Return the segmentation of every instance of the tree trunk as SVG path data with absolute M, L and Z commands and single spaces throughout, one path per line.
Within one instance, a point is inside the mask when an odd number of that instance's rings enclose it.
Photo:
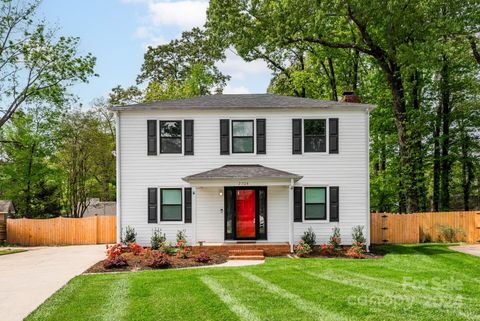
M 449 188 L 451 164 L 449 157 L 450 139 L 449 135 L 450 121 L 450 94 L 449 71 L 449 63 L 447 58 L 444 54 L 443 59 L 443 63 L 441 71 L 440 89 L 441 91 L 441 104 L 442 112 L 441 116 L 442 134 L 440 141 L 441 155 L 441 169 L 440 192 L 440 209 L 447 212 L 450 208 L 450 193 Z
M 462 174 L 462 180 L 463 200 L 464 210 L 469 212 L 470 208 L 469 204 L 470 202 L 471 186 L 474 176 L 473 164 L 469 156 L 470 138 L 466 132 L 463 126 L 460 128 L 461 134 L 461 152 Z

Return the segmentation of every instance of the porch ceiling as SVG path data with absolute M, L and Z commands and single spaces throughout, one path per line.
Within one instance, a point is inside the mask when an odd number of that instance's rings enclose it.
M 205 181 L 223 181 L 243 179 L 244 180 L 261 180 L 282 181 L 286 180 L 290 181 L 292 179 L 296 181 L 300 180 L 303 176 L 292 173 L 255 164 L 256 165 L 227 165 L 207 171 L 195 174 L 181 178 L 185 181 L 191 183 Z

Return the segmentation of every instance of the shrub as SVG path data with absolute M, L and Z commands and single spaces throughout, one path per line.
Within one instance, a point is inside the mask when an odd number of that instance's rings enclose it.
M 184 242 L 182 243 L 187 244 L 187 240 L 186 231 L 184 230 L 178 230 L 176 236 L 177 245 L 180 242 Z
M 130 251 L 133 255 L 137 256 L 141 254 L 143 250 L 143 247 L 138 244 L 139 243 L 133 242 L 135 243 L 128 243 L 128 247 Z
M 121 267 L 124 266 L 128 265 L 126 260 L 124 256 L 122 254 L 122 244 L 118 243 L 109 247 L 107 246 L 107 257 L 103 264 L 105 268 Z
M 325 256 L 329 256 L 334 254 L 334 250 L 332 245 L 330 244 L 322 244 L 321 247 L 321 255 Z
M 162 234 L 160 229 L 154 229 L 153 232 L 151 239 L 151 247 L 153 250 L 157 250 L 161 248 L 162 244 L 166 242 L 166 237 L 164 233 Z
M 195 257 L 195 261 L 201 263 L 207 263 L 211 260 L 210 256 L 206 253 L 204 252 L 202 252 Z
M 190 251 L 190 247 L 186 246 L 184 246 L 177 249 L 176 255 L 178 258 L 182 258 L 184 259 L 188 258 L 191 250 Z
M 311 253 L 312 251 L 312 250 L 309 245 L 302 240 L 300 240 L 298 244 L 295 248 L 295 254 L 300 257 L 304 257 Z
M 169 242 L 166 242 L 162 244 L 159 250 L 163 253 L 170 255 L 175 255 L 177 251 L 177 249 L 172 246 Z
M 136 233 L 134 228 L 129 226 L 127 226 L 125 230 L 125 236 L 122 238 L 121 243 L 125 244 L 134 243 L 136 242 L 136 239 L 137 233 Z
M 352 227 L 352 238 L 353 242 L 357 242 L 359 243 L 366 244 L 366 238 L 363 231 L 364 227 L 364 226 L 359 225 Z
M 332 235 L 330 237 L 329 243 L 332 247 L 334 252 L 338 252 L 341 251 L 341 243 L 340 230 L 338 227 L 334 227 L 332 231 L 333 231 Z
M 465 237 L 465 233 L 462 229 L 458 228 L 454 228 L 450 226 L 446 225 L 440 225 L 439 227 L 440 231 L 440 235 L 439 240 L 444 242 L 453 243 L 457 242 L 461 240 Z
M 345 255 L 352 258 L 364 258 L 365 256 L 365 254 L 364 243 L 358 242 L 355 241 L 349 248 L 346 252 Z
M 167 254 L 163 253 L 159 250 L 149 250 L 149 253 L 145 256 L 146 266 L 153 268 L 166 268 L 170 266 L 171 262 Z
M 310 226 L 307 231 L 306 230 L 301 238 L 304 242 L 305 243 L 309 245 L 311 249 L 313 249 L 316 243 L 316 235 L 312 228 Z

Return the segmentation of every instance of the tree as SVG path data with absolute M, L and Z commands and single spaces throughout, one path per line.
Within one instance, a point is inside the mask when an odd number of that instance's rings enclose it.
M 79 56 L 77 52 L 78 38 L 58 36 L 54 32 L 45 27 L 43 22 L 35 22 L 35 14 L 41 1 L 36 0 L 31 3 L 20 0 L 0 0 L 0 86 L 1 90 L 0 129 L 21 105 L 38 101 L 60 103 L 67 98 L 66 88 L 75 82 L 80 81 L 86 82 L 89 76 L 94 73 L 95 58 L 90 54 Z
M 180 39 L 174 39 L 170 43 L 153 47 L 149 47 L 144 56 L 144 61 L 140 74 L 137 78 L 137 83 L 147 82 L 164 85 L 170 82 L 182 83 L 194 72 L 193 67 L 199 65 L 203 66 L 203 72 L 207 77 L 208 83 L 199 85 L 200 91 L 200 95 L 210 94 L 211 91 L 221 92 L 229 77 L 221 73 L 215 65 L 216 62 L 225 59 L 224 50 L 206 36 L 205 32 L 198 28 L 194 28 L 190 31 L 183 32 Z

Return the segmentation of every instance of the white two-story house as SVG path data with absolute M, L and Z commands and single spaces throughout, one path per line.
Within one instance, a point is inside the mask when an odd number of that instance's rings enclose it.
M 153 229 L 160 229 L 173 242 L 178 230 L 185 230 L 191 245 L 201 243 L 221 245 L 254 242 L 258 244 L 286 244 L 290 249 L 310 226 L 317 234 L 317 243 L 326 243 L 334 227 L 339 226 L 344 244 L 350 244 L 352 226 L 364 225 L 367 238 L 369 234 L 369 197 L 368 144 L 369 112 L 374 107 L 369 104 L 326 101 L 266 94 L 248 94 L 244 95 L 213 95 L 194 98 L 115 107 L 117 126 L 117 239 L 127 226 L 135 228 L 138 243 L 149 245 Z

